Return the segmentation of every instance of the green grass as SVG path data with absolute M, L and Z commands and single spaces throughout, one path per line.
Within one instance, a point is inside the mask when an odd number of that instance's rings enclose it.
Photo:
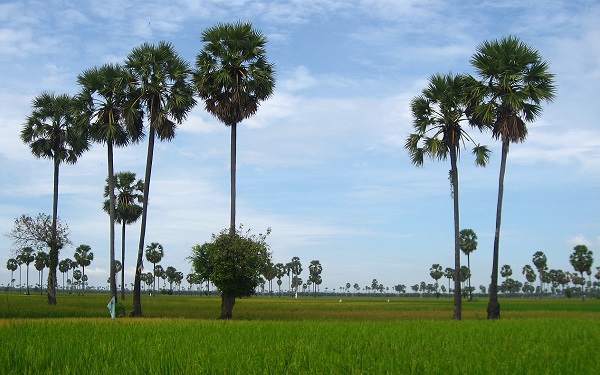
M 489 322 L 485 318 L 486 301 L 464 302 L 464 321 L 452 321 L 452 301 L 448 299 L 361 299 L 305 298 L 301 299 L 253 298 L 237 301 L 234 311 L 235 321 L 217 321 L 220 300 L 214 297 L 162 296 L 142 298 L 145 319 L 123 318 L 112 321 L 107 318 L 107 295 L 59 295 L 57 306 L 46 306 L 44 296 L 26 296 L 8 293 L 0 304 L 0 337 L 4 350 L 0 351 L 0 373 L 5 374 L 322 374 L 565 374 L 591 373 L 600 367 L 600 358 L 597 354 L 600 338 L 600 301 L 502 299 L 502 320 Z M 131 295 L 124 305 L 130 310 Z

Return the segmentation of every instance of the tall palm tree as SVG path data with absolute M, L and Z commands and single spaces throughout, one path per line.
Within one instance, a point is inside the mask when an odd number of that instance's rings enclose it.
M 146 251 L 146 258 L 149 262 L 153 264 L 153 281 L 157 275 L 157 268 L 156 264 L 160 262 L 164 255 L 164 250 L 162 245 L 158 243 L 154 242 L 147 246 Z M 155 295 L 156 288 L 155 287 L 155 283 L 154 281 L 153 291 L 153 295 Z
M 237 125 L 243 120 L 253 115 L 257 112 L 260 102 L 270 97 L 274 89 L 275 79 L 273 65 L 268 62 L 265 55 L 266 37 L 259 32 L 252 29 L 251 23 L 240 22 L 233 24 L 219 24 L 205 30 L 202 34 L 203 49 L 197 56 L 196 62 L 197 70 L 194 75 L 194 83 L 201 99 L 205 101 L 205 109 L 231 128 L 231 141 L 230 170 L 231 177 L 230 235 L 235 235 L 236 167 L 236 141 Z
M 474 123 L 488 126 L 491 130 L 493 138 L 501 140 L 502 146 L 493 255 L 491 282 L 489 292 L 488 319 L 500 319 L 500 306 L 498 300 L 498 270 L 499 248 L 501 218 L 506 162 L 510 143 L 519 143 L 524 141 L 527 135 L 527 122 L 533 122 L 541 113 L 542 109 L 541 105 L 542 101 L 552 101 L 555 93 L 554 75 L 549 72 L 549 66 L 541 57 L 538 51 L 512 35 L 499 40 L 485 41 L 478 46 L 476 52 L 470 60 L 482 82 L 473 86 L 473 98 L 477 104 L 473 109 L 472 119 Z
M 75 260 L 79 266 L 83 267 L 82 268 L 83 294 L 85 293 L 85 267 L 90 265 L 92 260 L 93 260 L 94 256 L 93 252 L 91 252 L 91 246 L 83 244 L 76 248 L 74 255 Z
M 39 278 L 40 294 L 44 294 L 42 292 L 43 281 L 43 269 L 47 267 L 49 263 L 49 261 L 48 254 L 43 251 L 38 251 L 36 255 L 35 256 L 34 264 L 35 268 L 39 271 Z
M 14 287 L 14 281 L 13 274 L 15 270 L 19 267 L 19 263 L 18 262 L 15 258 L 9 258 L 6 264 L 8 270 L 11 271 L 11 281 L 10 283 L 11 287 Z
M 116 220 L 115 203 L 115 187 L 113 157 L 113 147 L 122 147 L 139 141 L 143 137 L 142 114 L 138 101 L 135 105 L 130 105 L 130 77 L 128 71 L 116 64 L 105 64 L 99 68 L 95 66 L 85 71 L 76 78 L 82 89 L 77 97 L 78 117 L 82 124 L 88 127 L 91 139 L 97 142 L 106 144 L 107 150 L 109 213 L 109 252 L 110 270 L 109 275 L 111 297 L 116 297 L 115 264 L 115 230 L 114 225 Z
M 26 282 L 27 290 L 26 294 L 28 295 L 30 294 L 29 287 L 29 277 L 28 279 L 29 271 L 29 265 L 35 260 L 34 249 L 30 247 L 25 247 L 20 250 L 20 251 L 17 257 L 17 259 L 20 263 L 21 264 L 25 264 L 26 266 Z
M 148 148 L 145 173 L 140 238 L 138 250 L 134 283 L 133 308 L 131 316 L 142 316 L 141 297 L 141 275 L 143 268 L 143 257 L 151 173 L 155 138 L 168 141 L 174 138 L 176 126 L 184 121 L 190 111 L 196 103 L 193 94 L 189 64 L 178 55 L 171 44 L 162 41 L 155 45 L 145 43 L 133 49 L 127 57 L 125 63 L 126 67 L 132 76 L 132 85 L 134 89 L 132 93 L 133 103 L 139 102 L 142 106 L 149 125 Z
M 460 248 L 463 253 L 467 255 L 469 273 L 471 273 L 470 266 L 470 253 L 476 250 L 478 245 L 477 240 L 477 236 L 475 232 L 471 229 L 464 229 L 459 232 L 459 236 Z M 472 300 L 471 279 L 470 275 L 468 280 L 469 294 L 469 300 Z
M 127 172 L 119 172 L 114 175 L 114 187 L 117 192 L 115 199 L 116 206 L 115 208 L 116 222 L 122 224 L 121 233 L 121 265 L 125 265 L 125 241 L 126 225 L 134 223 L 141 217 L 143 208 L 139 203 L 143 203 L 143 195 L 144 185 L 142 180 L 136 180 L 136 173 L 125 171 Z M 124 271 L 121 274 L 121 299 L 125 301 L 125 294 Z M 110 214 L 110 199 L 104 201 L 103 210 Z M 110 193 L 110 187 L 107 180 L 107 185 L 105 185 L 104 198 L 108 197 Z
M 63 274 L 63 277 L 62 288 L 64 292 L 64 281 L 65 273 L 69 274 L 68 273 L 68 272 L 71 268 L 71 260 L 68 258 L 66 258 L 59 262 L 59 266 L 58 267 L 59 271 Z
M 21 140 L 28 144 L 34 156 L 40 158 L 46 158 L 52 160 L 54 165 L 53 180 L 52 238 L 49 254 L 49 267 L 47 299 L 48 304 L 56 304 L 57 271 L 59 252 L 62 246 L 57 237 L 58 197 L 59 171 L 61 163 L 75 164 L 80 156 L 89 148 L 88 136 L 85 128 L 76 126 L 73 115 L 74 98 L 66 94 L 56 95 L 52 93 L 44 92 L 34 98 L 32 104 L 33 109 L 21 131 Z
M 474 146 L 472 151 L 475 156 L 475 163 L 479 166 L 485 166 L 489 158 L 489 151 L 487 147 L 475 143 L 461 123 L 467 120 L 466 114 L 468 107 L 466 92 L 468 80 L 465 76 L 450 74 L 445 75 L 437 74 L 430 77 L 428 87 L 423 90 L 421 94 L 411 101 L 411 110 L 413 117 L 414 133 L 409 135 L 406 141 L 405 146 L 409 153 L 412 163 L 418 166 L 422 166 L 426 156 L 432 159 L 445 160 L 449 155 L 451 167 L 449 175 L 453 200 L 454 218 L 454 254 L 455 258 L 454 297 L 454 306 L 453 319 L 461 320 L 462 302 L 460 279 L 459 206 L 458 181 L 458 173 L 457 162 L 461 148 L 467 142 L 471 142 Z

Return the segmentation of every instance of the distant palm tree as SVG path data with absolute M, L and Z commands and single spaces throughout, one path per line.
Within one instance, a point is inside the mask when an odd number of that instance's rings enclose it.
M 27 290 L 26 294 L 28 295 L 30 294 L 29 287 L 29 277 L 28 279 L 29 271 L 29 266 L 35 259 L 34 250 L 30 247 L 26 247 L 21 249 L 17 257 L 21 264 L 25 264 L 26 266 L 26 282 Z
M 58 267 L 59 271 L 63 274 L 63 280 L 62 284 L 63 290 L 64 292 L 64 281 L 65 273 L 69 273 L 68 272 L 71 268 L 71 263 L 72 261 L 68 258 L 66 258 L 59 262 L 59 266 Z
M 35 268 L 39 271 L 39 278 L 40 294 L 44 294 L 42 293 L 43 285 L 43 269 L 47 267 L 49 263 L 49 259 L 48 254 L 42 251 L 38 251 L 36 255 L 35 256 L 34 264 Z
M 405 147 L 409 153 L 412 163 L 418 166 L 422 166 L 426 156 L 432 159 L 446 160 L 449 155 L 451 168 L 449 175 L 453 200 L 454 220 L 454 255 L 455 261 L 454 268 L 455 272 L 454 283 L 454 308 L 453 319 L 461 320 L 462 300 L 459 272 L 460 268 L 459 207 L 459 190 L 457 162 L 461 148 L 465 142 L 471 142 L 474 146 L 472 152 L 475 156 L 475 163 L 479 166 L 485 166 L 489 158 L 489 151 L 487 147 L 476 144 L 461 123 L 468 121 L 466 114 L 468 109 L 467 85 L 469 81 L 465 76 L 449 74 L 443 75 L 437 74 L 430 77 L 428 87 L 423 90 L 421 94 L 411 101 L 411 110 L 413 118 L 414 133 L 410 134 L 406 140 Z
M 139 101 L 134 105 L 130 105 L 130 77 L 127 70 L 118 65 L 112 64 L 105 64 L 99 68 L 95 67 L 89 69 L 80 74 L 77 79 L 81 89 L 76 101 L 79 114 L 78 118 L 84 126 L 88 126 L 91 139 L 107 145 L 107 151 L 109 211 L 109 258 L 110 266 L 109 279 L 111 297 L 116 297 L 117 291 L 115 277 L 115 235 L 114 224 L 116 220 L 115 203 L 115 188 L 113 158 L 113 147 L 122 147 L 132 143 L 137 143 L 143 135 L 142 114 Z
M 275 79 L 273 66 L 267 61 L 265 54 L 266 37 L 257 31 L 253 30 L 251 23 L 240 22 L 233 24 L 219 24 L 205 30 L 202 34 L 202 40 L 205 44 L 203 49 L 197 56 L 196 62 L 197 70 L 194 76 L 194 82 L 200 97 L 205 103 L 205 109 L 231 128 L 231 147 L 230 168 L 231 188 L 230 233 L 233 237 L 235 232 L 236 192 L 236 128 L 241 121 L 253 115 L 257 112 L 260 102 L 270 97 L 274 89 Z
M 477 236 L 475 232 L 471 229 L 464 229 L 460 231 L 459 236 L 460 248 L 465 255 L 466 253 L 468 260 L 468 265 L 469 273 L 471 273 L 470 266 L 470 253 L 476 250 L 478 245 L 477 240 Z M 468 284 L 469 290 L 469 300 L 472 300 L 471 277 L 469 276 Z
M 156 264 L 160 262 L 164 255 L 164 251 L 163 247 L 160 243 L 153 242 L 147 246 L 146 251 L 146 258 L 149 262 L 153 264 L 153 278 L 160 276 L 157 272 L 157 268 Z M 154 295 L 156 291 L 155 282 L 154 281 L 153 290 Z
M 538 274 L 540 282 L 540 299 L 542 298 L 543 292 L 543 284 L 548 270 L 547 263 L 547 257 L 542 251 L 538 251 L 533 254 L 532 262 L 538 271 Z
M 125 64 L 132 77 L 132 85 L 134 89 L 132 93 L 133 103 L 141 103 L 143 109 L 149 125 L 148 148 L 146 163 L 140 237 L 138 249 L 134 287 L 132 316 L 142 316 L 141 297 L 141 276 L 143 268 L 143 256 L 150 184 L 155 138 L 168 141 L 174 138 L 176 126 L 182 123 L 196 103 L 193 94 L 193 87 L 190 82 L 191 74 L 188 63 L 178 55 L 171 44 L 164 42 L 160 42 L 156 45 L 145 43 L 133 49 L 127 57 Z
M 139 203 L 143 203 L 143 195 L 144 185 L 142 180 L 136 180 L 136 175 L 132 172 L 117 172 L 114 177 L 115 188 L 117 192 L 115 199 L 116 199 L 116 222 L 122 224 L 121 241 L 121 264 L 125 265 L 125 241 L 126 225 L 134 223 L 141 217 L 143 208 Z M 121 299 L 125 301 L 124 278 L 124 271 L 121 275 Z M 105 200 L 103 207 L 104 211 L 109 212 L 110 208 L 110 200 Z M 104 198 L 108 197 L 110 190 L 108 182 L 104 191 Z
M 73 115 L 74 100 L 71 96 L 64 94 L 60 95 L 44 92 L 34 98 L 32 105 L 33 109 L 21 132 L 21 140 L 29 145 L 33 155 L 39 158 L 46 158 L 52 160 L 54 165 L 53 181 L 52 240 L 49 253 L 48 298 L 48 304 L 56 304 L 57 271 L 59 252 L 62 246 L 57 239 L 58 196 L 59 174 L 60 164 L 64 162 L 72 164 L 76 163 L 78 159 L 89 147 L 88 135 L 83 127 L 76 126 Z
M 510 143 L 523 142 L 527 135 L 527 122 L 532 122 L 542 113 L 541 101 L 553 101 L 555 91 L 554 75 L 550 73 L 548 64 L 542 60 L 538 51 L 521 41 L 517 37 L 509 36 L 499 40 L 485 41 L 478 46 L 471 62 L 482 81 L 473 86 L 473 99 L 477 105 L 473 108 L 472 119 L 475 124 L 488 126 L 491 130 L 493 138 L 501 140 L 502 146 L 496 219 L 491 281 L 489 290 L 488 319 L 500 319 L 500 305 L 498 301 L 498 272 L 500 231 L 505 169 Z
M 14 279 L 13 274 L 15 270 L 19 267 L 19 265 L 18 261 L 14 258 L 10 258 L 7 262 L 7 268 L 10 272 L 11 270 L 11 281 L 10 283 L 11 287 L 14 287 Z
M 82 280 L 83 284 L 82 293 L 85 294 L 85 267 L 90 265 L 92 260 L 93 260 L 94 256 L 93 252 L 91 252 L 91 246 L 83 244 L 76 248 L 74 255 L 74 257 L 78 265 L 82 267 Z

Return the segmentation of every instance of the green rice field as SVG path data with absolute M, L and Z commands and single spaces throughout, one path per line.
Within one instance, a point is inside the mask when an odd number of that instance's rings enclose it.
M 352 374 L 585 374 L 600 373 L 600 300 L 590 299 L 584 303 L 574 299 L 502 299 L 502 320 L 486 321 L 486 300 L 463 303 L 463 321 L 452 321 L 452 299 L 375 298 L 303 298 L 298 299 L 258 297 L 236 301 L 233 321 L 217 321 L 221 299 L 213 297 L 159 295 L 155 297 L 143 296 L 144 318 L 108 318 L 108 296 L 100 294 L 78 295 L 58 295 L 58 306 L 47 306 L 45 296 L 7 293 L 0 298 L 0 340 L 4 350 L 0 351 L 0 373 L 5 374 Z M 131 310 L 131 295 L 124 304 L 127 311 Z

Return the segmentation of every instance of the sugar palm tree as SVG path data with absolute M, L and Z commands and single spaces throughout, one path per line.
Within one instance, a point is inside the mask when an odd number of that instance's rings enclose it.
M 14 279 L 13 274 L 15 270 L 19 267 L 19 265 L 18 261 L 14 258 L 9 258 L 6 264 L 8 270 L 11 271 L 11 281 L 10 283 L 11 287 L 14 287 Z
M 454 208 L 454 254 L 455 258 L 454 297 L 454 308 L 453 319 L 461 320 L 462 300 L 459 272 L 460 268 L 459 212 L 458 175 L 457 161 L 460 154 L 460 150 L 467 141 L 474 145 L 472 152 L 475 156 L 475 163 L 479 166 L 485 166 L 489 158 L 489 151 L 487 147 L 475 143 L 462 125 L 467 120 L 466 113 L 468 108 L 467 95 L 467 77 L 460 75 L 449 74 L 443 75 L 437 74 L 430 77 L 428 87 L 418 96 L 411 101 L 411 110 L 413 117 L 414 132 L 408 136 L 405 146 L 409 153 L 412 163 L 418 166 L 422 166 L 426 156 L 432 159 L 446 160 L 449 155 L 451 168 L 449 173 Z
M 35 256 L 34 265 L 36 269 L 39 273 L 39 278 L 40 294 L 44 294 L 42 293 L 43 279 L 43 269 L 47 267 L 49 263 L 49 259 L 47 253 L 43 251 L 38 251 Z
M 89 148 L 89 143 L 86 129 L 75 124 L 73 113 L 74 99 L 66 94 L 56 95 L 52 93 L 44 92 L 34 98 L 32 104 L 33 109 L 21 131 L 21 140 L 29 145 L 31 151 L 35 157 L 48 159 L 52 160 L 54 165 L 53 180 L 52 238 L 49 254 L 49 267 L 47 299 L 48 304 L 56 304 L 57 271 L 59 252 L 62 246 L 57 239 L 58 196 L 59 172 L 61 163 L 75 164 L 80 156 Z
M 68 273 L 68 272 L 71 268 L 71 260 L 68 258 L 66 258 L 59 262 L 59 266 L 58 267 L 59 271 L 63 274 L 63 277 L 62 288 L 64 292 L 64 281 L 65 273 L 69 274 Z
M 593 261 L 593 252 L 588 249 L 586 245 L 578 245 L 574 247 L 573 253 L 569 257 L 570 262 L 574 269 L 576 271 L 580 272 L 583 279 L 586 272 L 589 277 L 590 283 L 591 286 L 591 272 Z M 585 292 L 582 284 L 582 301 L 585 301 Z
M 121 233 L 121 264 L 125 265 L 125 243 L 126 225 L 136 222 L 142 216 L 142 206 L 138 203 L 143 203 L 143 195 L 144 185 L 142 180 L 137 180 L 134 172 L 119 172 L 114 175 L 114 186 L 117 192 L 115 198 L 116 207 L 115 208 L 116 222 L 122 224 Z M 124 271 L 121 274 L 121 299 L 125 301 L 124 278 Z M 109 213 L 110 209 L 110 199 L 104 201 L 103 210 Z M 110 193 L 110 188 L 107 180 L 104 192 L 104 198 L 108 197 Z
M 78 119 L 89 128 L 90 139 L 107 145 L 108 186 L 109 206 L 109 253 L 110 271 L 109 275 L 111 297 L 116 297 L 115 264 L 115 230 L 114 225 L 116 220 L 115 201 L 115 188 L 113 158 L 113 147 L 121 147 L 138 142 L 143 135 L 142 118 L 139 101 L 132 106 L 130 102 L 130 79 L 128 71 L 118 65 L 112 64 L 105 64 L 99 68 L 95 67 L 86 70 L 78 76 L 77 80 L 82 89 L 77 97 Z
M 85 294 L 85 267 L 90 265 L 92 260 L 93 260 L 94 256 L 93 252 L 91 252 L 91 246 L 83 244 L 77 247 L 74 254 L 74 258 L 78 265 L 82 267 L 82 274 L 83 288 L 82 290 Z
M 230 172 L 231 183 L 230 232 L 231 236 L 235 235 L 236 191 L 236 141 L 237 125 L 243 120 L 253 115 L 257 112 L 260 102 L 270 97 L 274 89 L 275 79 L 273 66 L 267 61 L 265 54 L 266 37 L 259 32 L 253 29 L 251 23 L 240 22 L 233 24 L 219 24 L 205 30 L 202 34 L 203 49 L 197 56 L 196 62 L 197 70 L 194 75 L 194 83 L 201 99 L 205 102 L 205 109 L 231 129 Z
M 470 253 L 477 249 L 477 236 L 475 232 L 471 229 L 464 229 L 459 232 L 459 236 L 460 248 L 463 253 L 467 255 L 469 272 L 471 272 L 470 267 Z M 471 277 L 469 276 L 468 284 L 469 290 L 469 300 L 472 300 Z
M 34 249 L 30 247 L 26 247 L 22 248 L 17 256 L 17 260 L 22 264 L 26 264 L 26 282 L 27 290 L 26 294 L 28 295 L 30 294 L 29 287 L 29 265 L 35 260 Z
M 477 105 L 473 108 L 472 119 L 474 123 L 488 126 L 491 130 L 493 138 L 501 140 L 502 146 L 493 255 L 491 282 L 489 292 L 488 319 L 500 319 L 500 306 L 498 302 L 498 268 L 501 216 L 506 163 L 510 143 L 519 143 L 525 141 L 527 134 L 527 122 L 533 122 L 541 113 L 542 109 L 541 105 L 542 101 L 552 101 L 555 93 L 554 75 L 549 72 L 549 66 L 541 57 L 538 51 L 512 35 L 499 40 L 485 41 L 478 46 L 476 52 L 470 60 L 482 81 L 473 86 L 473 97 Z
M 132 316 L 142 316 L 141 297 L 141 275 L 143 268 L 142 260 L 144 247 L 151 173 L 155 138 L 168 141 L 174 138 L 176 126 L 184 121 L 190 111 L 196 103 L 193 94 L 189 64 L 178 55 L 171 44 L 162 41 L 155 45 L 145 43 L 133 49 L 127 57 L 125 64 L 132 77 L 132 85 L 134 89 L 132 93 L 133 103 L 140 102 L 149 125 L 148 146 L 144 184 L 143 205 L 140 236 L 135 273 Z
M 146 258 L 149 262 L 153 264 L 153 278 L 159 276 L 157 273 L 157 268 L 156 264 L 160 262 L 164 255 L 164 250 L 162 245 L 158 243 L 154 242 L 147 246 L 146 251 Z M 154 295 L 156 290 L 155 285 L 155 281 L 154 283 L 153 290 Z

